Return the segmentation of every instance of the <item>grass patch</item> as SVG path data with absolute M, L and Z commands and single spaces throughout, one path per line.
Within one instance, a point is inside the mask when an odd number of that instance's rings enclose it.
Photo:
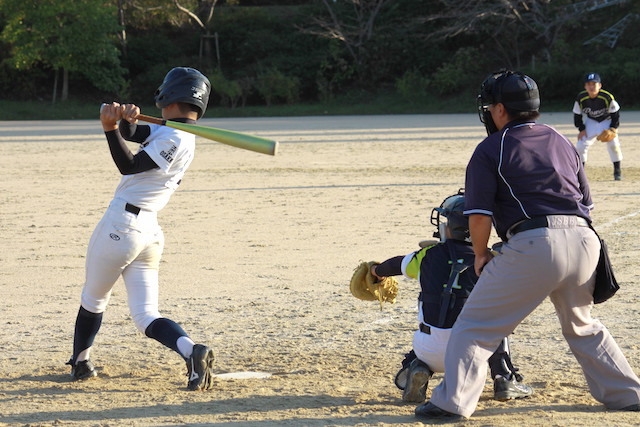
M 460 95 L 439 99 L 430 98 L 410 101 L 392 93 L 371 94 L 364 92 L 353 92 L 324 103 L 303 103 L 291 105 L 253 106 L 238 107 L 234 109 L 212 105 L 209 106 L 205 114 L 206 118 L 225 117 L 271 117 L 294 116 L 339 115 L 412 114 L 459 113 L 473 113 L 475 109 L 475 97 L 471 95 Z M 47 101 L 13 101 L 1 100 L 0 105 L 0 120 L 53 120 L 98 119 L 100 101 L 91 102 L 76 100 L 70 100 L 53 104 Z M 159 116 L 159 111 L 154 105 L 140 105 L 143 113 L 154 116 Z

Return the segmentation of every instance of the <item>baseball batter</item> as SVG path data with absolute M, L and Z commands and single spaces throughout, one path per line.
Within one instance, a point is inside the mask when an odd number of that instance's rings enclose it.
M 623 157 L 617 132 L 620 122 L 619 105 L 611 93 L 602 89 L 601 77 L 596 73 L 588 73 L 583 81 L 585 89 L 578 94 L 574 103 L 573 111 L 574 115 L 574 123 L 579 131 L 576 147 L 584 165 L 587 161 L 589 147 L 596 141 L 603 131 L 610 129 L 615 136 L 611 140 L 606 142 L 609 155 L 614 167 L 614 180 L 622 180 L 621 167 L 621 161 Z
M 177 323 L 161 316 L 158 310 L 159 279 L 158 270 L 164 244 L 164 236 L 157 217 L 179 185 L 194 156 L 196 136 L 169 127 L 154 125 L 136 125 L 140 109 L 132 104 L 110 103 L 101 108 L 100 118 L 112 157 L 122 177 L 106 212 L 92 234 L 87 251 L 86 264 L 86 277 L 81 297 L 81 304 L 76 321 L 72 356 L 68 363 L 71 367 L 71 374 L 76 381 L 97 376 L 90 354 L 94 340 L 100 328 L 115 282 L 121 275 L 126 286 L 129 309 L 133 320 L 140 331 L 178 353 L 186 360 L 189 379 L 187 387 L 191 390 L 211 388 L 214 353 L 209 347 L 195 343 Z M 192 68 L 178 67 L 169 71 L 155 95 L 155 101 L 164 119 L 194 124 L 205 112 L 210 92 L 210 83 L 204 75 Z M 134 155 L 127 147 L 124 139 L 140 143 L 140 150 Z

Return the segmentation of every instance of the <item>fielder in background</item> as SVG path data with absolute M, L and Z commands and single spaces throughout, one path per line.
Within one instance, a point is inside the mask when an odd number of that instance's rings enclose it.
M 623 157 L 618 136 L 618 129 L 620 121 L 619 113 L 620 107 L 612 94 L 602 89 L 601 77 L 596 73 L 588 73 L 583 81 L 585 89 L 577 95 L 573 109 L 575 126 L 579 129 L 578 140 L 576 147 L 584 166 L 587 161 L 589 148 L 596 140 L 606 143 L 608 152 L 614 168 L 614 180 L 622 180 L 621 163 Z
M 470 241 L 468 219 L 463 215 L 464 205 L 464 193 L 460 190 L 457 194 L 446 198 L 439 208 L 433 208 L 430 221 L 439 229 L 433 235 L 441 240 L 405 256 L 398 256 L 371 267 L 371 274 L 381 280 L 388 276 L 402 275 L 419 281 L 421 289 L 418 299 L 418 329 L 413 336 L 413 349 L 405 358 L 402 369 L 396 376 L 395 385 L 403 390 L 402 401 L 419 403 L 425 401 L 428 382 L 434 372 L 444 372 L 445 351 L 451 334 L 451 329 L 464 305 L 478 278 L 474 270 L 474 254 Z M 504 338 L 488 361 L 494 388 L 494 399 L 501 401 L 527 397 L 533 393 L 532 388 L 521 383 L 523 378 L 514 367 L 510 358 L 508 340 Z
M 489 134 L 476 148 L 467 166 L 465 184 L 465 215 L 469 215 L 469 227 L 475 259 L 474 267 L 479 279 L 452 329 L 445 357 L 445 379 L 432 391 L 431 400 L 415 409 L 416 416 L 430 420 L 446 418 L 451 421 L 471 416 L 475 410 L 486 381 L 486 363 L 502 339 L 509 334 L 548 297 L 554 306 L 564 338 L 583 371 L 591 395 L 609 409 L 628 411 L 640 411 L 640 381 L 607 328 L 598 320 L 591 317 L 596 268 L 599 258 L 600 242 L 590 224 L 590 211 L 593 206 L 588 183 L 579 155 L 571 142 L 552 127 L 534 122 L 539 116 L 540 97 L 537 82 L 522 73 L 502 70 L 489 76 L 482 84 L 478 98 L 478 113 Z M 499 254 L 495 257 L 487 247 L 493 224 L 503 243 Z
M 195 148 L 195 135 L 168 127 L 156 125 L 137 125 L 136 117 L 141 110 L 133 104 L 110 103 L 101 108 L 100 118 L 112 157 L 122 177 L 106 212 L 91 236 L 86 257 L 86 277 L 81 297 L 81 304 L 76 321 L 72 356 L 67 364 L 71 365 L 71 374 L 76 381 L 97 376 L 94 366 L 90 359 L 90 353 L 115 283 L 121 275 L 126 287 L 130 313 L 135 324 L 141 332 L 180 354 L 187 364 L 189 390 L 208 389 L 212 386 L 214 354 L 209 347 L 195 343 L 177 323 L 161 316 L 158 310 L 159 281 L 158 272 L 165 238 L 157 220 L 158 212 L 163 209 L 178 186 L 193 159 Z M 205 113 L 210 91 L 209 79 L 193 68 L 179 67 L 170 70 L 155 94 L 156 106 L 161 109 L 163 119 L 186 123 L 195 123 Z M 140 143 L 140 148 L 135 155 L 128 149 L 125 140 Z

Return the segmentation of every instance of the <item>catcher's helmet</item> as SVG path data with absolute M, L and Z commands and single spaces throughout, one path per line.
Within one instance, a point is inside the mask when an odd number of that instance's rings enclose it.
M 154 97 L 157 108 L 163 108 L 173 103 L 179 102 L 194 105 L 199 109 L 198 118 L 202 117 L 207 107 L 211 86 L 207 77 L 195 69 L 187 67 L 176 67 L 169 71 L 165 77 L 162 83 L 156 91 Z
M 502 103 L 508 110 L 519 112 L 535 112 L 539 111 L 540 103 L 539 89 L 535 81 L 531 78 L 520 72 L 516 72 L 503 69 L 493 73 L 484 80 L 481 86 L 477 101 L 480 120 L 485 126 L 489 135 L 498 130 L 491 117 L 488 106 L 492 104 Z
M 439 238 L 441 242 L 446 241 L 446 233 L 445 229 L 448 228 L 451 236 L 454 240 L 470 241 L 470 236 L 468 218 L 463 214 L 465 201 L 464 196 L 464 190 L 460 189 L 457 194 L 445 198 L 440 207 L 433 209 L 431 213 L 431 223 L 438 227 L 438 231 L 434 233 L 434 237 Z M 440 220 L 441 216 L 446 218 L 446 222 Z

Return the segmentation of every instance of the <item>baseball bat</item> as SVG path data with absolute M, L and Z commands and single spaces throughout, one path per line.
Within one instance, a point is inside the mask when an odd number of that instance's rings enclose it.
M 187 132 L 201 137 L 228 145 L 264 154 L 275 155 L 278 147 L 278 142 L 273 140 L 268 139 L 248 134 L 228 130 L 177 122 L 140 114 L 136 119 L 146 122 L 166 126 Z M 104 105 L 107 105 L 102 103 L 101 112 Z

